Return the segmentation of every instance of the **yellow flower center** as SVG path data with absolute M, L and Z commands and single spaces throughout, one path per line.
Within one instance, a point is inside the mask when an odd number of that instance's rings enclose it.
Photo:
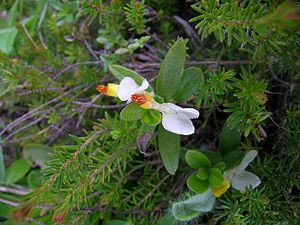
M 143 109 L 148 109 L 153 108 L 153 104 L 154 100 L 153 100 L 152 96 L 147 93 L 144 92 L 143 94 L 134 94 L 131 96 L 131 100 L 136 103 L 140 105 L 140 107 L 145 108 Z
M 221 186 L 217 188 L 212 188 L 212 193 L 216 196 L 214 197 L 219 197 L 223 194 L 229 189 L 230 185 L 230 183 L 228 181 L 224 180 Z

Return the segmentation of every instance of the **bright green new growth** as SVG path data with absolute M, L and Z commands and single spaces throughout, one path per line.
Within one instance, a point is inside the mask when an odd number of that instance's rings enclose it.
M 243 133 L 246 138 L 251 132 L 255 136 L 258 141 L 262 140 L 258 132 L 258 126 L 267 118 L 272 114 L 265 110 L 265 105 L 267 101 L 267 97 L 265 93 L 266 88 L 266 84 L 264 80 L 259 81 L 248 71 L 242 67 L 241 79 L 234 84 L 237 91 L 233 95 L 238 98 L 236 101 L 224 104 L 228 109 L 223 110 L 226 112 L 231 112 L 232 114 L 228 117 L 227 122 L 229 128 L 233 129 L 237 129 Z
M 235 44 L 240 44 L 242 49 L 251 54 L 254 59 L 265 59 L 269 54 L 280 55 L 289 41 L 286 37 L 288 32 L 281 28 L 292 29 L 299 21 L 297 15 L 299 12 L 296 5 L 287 1 L 278 5 L 276 4 L 272 4 L 271 9 L 267 10 L 266 3 L 258 1 L 245 1 L 241 3 L 234 1 L 228 1 L 218 6 L 217 1 L 213 0 L 201 0 L 200 2 L 191 6 L 199 15 L 191 19 L 190 22 L 198 22 L 195 27 L 203 40 L 211 34 L 213 34 L 220 43 L 225 41 L 228 46 Z
M 244 152 L 239 149 L 240 141 L 240 136 L 237 130 L 232 130 L 228 128 L 226 122 L 222 129 L 219 141 L 219 152 L 213 154 L 206 151 L 188 150 L 185 155 L 185 161 L 191 168 L 195 170 L 193 174 L 188 177 L 187 181 L 187 185 L 190 190 L 198 194 L 201 194 L 208 190 L 210 186 L 213 188 L 218 188 L 222 186 L 224 180 L 223 175 L 224 170 L 229 169 L 239 164 L 244 156 Z M 202 153 L 205 152 L 206 154 Z
M 135 0 L 131 0 L 124 8 L 126 15 L 126 20 L 130 23 L 131 27 L 132 25 L 131 30 L 137 30 L 135 31 L 139 34 L 143 33 L 143 31 L 145 27 L 145 21 L 144 17 L 145 9 L 144 3 L 145 5 L 145 0 L 137 1 Z
M 193 168 L 194 169 L 199 169 L 201 167 L 207 168 L 208 167 L 212 164 L 211 163 L 208 157 L 204 154 L 198 151 L 193 150 L 189 150 L 185 155 L 185 159 L 189 166 Z
M 185 159 L 188 165 L 192 168 L 197 170 L 197 172 L 196 173 L 191 175 L 187 180 L 187 184 L 190 190 L 191 190 L 199 194 L 204 193 L 208 188 L 210 184 L 213 188 L 215 188 L 220 187 L 223 181 L 222 170 L 224 169 L 219 163 L 218 167 L 212 167 L 211 162 L 207 156 L 199 151 L 191 150 L 189 150 L 185 155 Z

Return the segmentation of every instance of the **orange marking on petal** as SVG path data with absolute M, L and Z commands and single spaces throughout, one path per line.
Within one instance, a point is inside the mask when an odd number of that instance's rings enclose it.
M 108 89 L 108 86 L 102 85 L 98 85 L 96 88 L 97 91 L 101 93 L 106 94 Z
M 147 99 L 145 95 L 139 94 L 135 94 L 131 95 L 131 100 L 136 103 L 140 105 L 145 104 L 147 101 Z

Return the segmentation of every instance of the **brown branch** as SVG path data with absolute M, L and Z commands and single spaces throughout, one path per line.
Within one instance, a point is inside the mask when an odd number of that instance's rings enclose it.
M 44 6 L 40 16 L 37 28 L 38 34 L 38 35 L 40 42 L 44 49 L 48 49 L 46 44 L 45 43 L 42 33 L 41 28 L 43 22 L 47 9 L 48 5 L 48 1 L 47 1 Z
M 1 202 L 8 205 L 13 206 L 18 206 L 22 203 L 10 201 L 2 198 L 0 198 L 0 202 Z
M 191 37 L 191 40 L 195 46 L 200 43 L 199 37 L 195 31 L 187 21 L 180 17 L 176 15 L 172 17 L 174 18 L 173 19 L 183 27 L 185 32 L 187 33 L 187 35 Z
M 106 109 L 110 109 L 121 108 L 127 105 L 127 103 L 120 104 L 116 105 L 102 105 L 92 104 L 89 102 L 83 102 L 77 101 L 73 101 L 74 104 L 82 106 L 84 108 L 91 108 Z
M 248 60 L 232 61 L 222 61 L 208 60 L 206 61 L 187 61 L 186 64 L 188 66 L 203 65 L 207 66 L 212 65 L 243 65 L 259 63 L 263 63 L 263 61 L 252 61 Z M 124 65 L 131 68 L 143 69 L 148 68 L 160 68 L 161 64 L 162 63 L 125 63 Z
M 97 60 L 99 59 L 95 52 L 93 50 L 91 46 L 88 42 L 88 41 L 84 39 L 83 42 L 85 46 L 91 55 Z
M 33 39 L 24 25 L 25 24 L 21 24 L 21 26 L 25 34 L 31 43 L 34 48 L 37 49 L 38 49 L 38 47 L 36 43 L 35 43 Z
M 77 128 L 80 124 L 83 118 L 85 113 L 86 113 L 87 109 L 90 108 L 90 104 L 91 105 L 99 99 L 102 95 L 103 94 L 99 94 L 95 96 L 95 98 L 94 96 L 92 100 L 87 103 L 86 107 L 80 110 L 81 112 L 79 116 L 78 122 L 77 122 L 76 126 Z
M 18 195 L 25 195 L 29 193 L 29 190 L 25 189 L 26 188 L 22 189 L 9 187 L 4 186 L 0 186 L 0 192 L 4 192 Z
M 149 214 L 156 211 L 160 211 L 161 209 L 157 207 L 156 207 L 152 210 L 143 210 L 139 209 L 131 210 L 117 210 L 109 208 L 105 208 L 101 207 L 98 205 L 95 206 L 91 208 L 82 209 L 79 211 L 84 212 L 90 214 L 96 211 L 101 212 L 110 212 L 116 214 L 140 214 L 144 215 Z
M 80 110 L 81 114 L 79 115 L 79 119 L 76 125 L 77 128 L 81 122 L 83 118 L 85 113 L 86 113 L 87 109 L 91 107 L 88 105 L 89 106 Z M 97 95 L 89 102 L 87 103 L 91 105 L 92 104 L 98 100 L 102 95 L 103 94 L 99 94 Z M 107 78 L 105 75 L 100 81 L 100 82 L 104 82 Z
M 87 84 L 83 84 L 83 85 L 76 86 L 76 87 L 50 100 L 34 109 L 28 112 L 12 122 L 6 126 L 5 127 L 0 133 L 0 135 L 3 135 L 5 131 L 9 130 L 30 118 L 37 114 L 41 113 L 39 112 L 38 111 L 48 105 L 53 103 L 70 94 L 76 90 L 81 88 L 85 86 L 87 86 Z
M 56 181 L 56 180 L 62 172 L 64 170 L 73 162 L 76 160 L 77 160 L 78 156 L 96 137 L 103 133 L 107 132 L 107 130 L 100 130 L 96 132 L 83 143 L 78 150 L 74 153 L 70 159 L 63 163 L 57 171 L 47 180 L 46 185 L 43 186 L 39 189 L 43 192 L 48 190 L 45 190 Z
M 69 65 L 57 73 L 52 75 L 49 76 L 54 80 L 58 78 L 57 77 L 74 68 L 81 65 L 101 65 L 102 67 L 103 62 L 100 60 L 96 60 L 98 61 L 91 61 L 79 62 L 72 64 Z
M 53 92 L 65 91 L 66 89 L 66 87 L 57 88 L 45 87 L 41 87 L 43 88 L 39 88 L 32 90 L 23 90 L 18 93 L 19 96 L 32 94 L 37 93 L 48 91 L 55 91 Z
M 16 134 L 34 125 L 35 124 L 36 124 L 46 117 L 46 115 L 55 109 L 59 107 L 65 103 L 63 102 L 61 102 L 57 104 L 53 107 L 45 111 L 41 116 L 41 117 L 29 123 L 24 126 L 21 127 L 15 131 L 10 134 L 1 141 L 4 142 L 8 140 Z
M 136 205 L 137 208 L 141 206 L 147 199 L 151 197 L 154 193 L 165 181 L 166 180 L 171 176 L 169 175 L 168 175 L 164 177 L 159 183 L 155 185 L 153 189 Z
M 7 144 L 10 143 L 8 144 L 14 143 L 18 143 L 25 140 L 31 139 L 36 136 L 38 136 L 38 134 L 36 133 L 23 137 L 17 138 L 11 140 L 7 140 L 6 142 Z
M 66 104 L 63 102 L 61 102 L 57 104 L 49 109 L 45 111 L 43 111 L 43 113 L 41 117 L 22 127 L 12 133 L 2 140 L 2 142 L 6 141 L 17 133 L 18 133 L 23 130 L 26 129 L 31 126 L 39 122 L 40 121 L 50 112 L 64 104 Z M 84 92 L 91 88 L 94 84 L 93 82 L 92 84 L 91 84 L 87 86 L 71 98 L 70 101 L 71 101 L 78 96 L 83 92 Z M 29 118 L 40 112 L 38 112 L 33 114 L 30 116 L 29 114 Z M 20 123 L 26 120 L 26 119 L 20 122 Z M 58 100 L 60 96 L 59 95 L 57 100 Z M 53 99 L 52 100 L 48 102 L 48 103 L 52 101 Z M 35 110 L 38 108 L 39 108 L 38 106 Z M 3 133 L 4 131 L 0 132 Z

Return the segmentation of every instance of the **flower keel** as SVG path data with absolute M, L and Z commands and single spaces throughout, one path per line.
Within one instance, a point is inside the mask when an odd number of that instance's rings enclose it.
M 119 88 L 119 85 L 111 83 L 107 84 L 107 86 L 103 85 L 98 85 L 96 88 L 97 91 L 105 95 L 116 97 L 118 97 L 117 92 Z

